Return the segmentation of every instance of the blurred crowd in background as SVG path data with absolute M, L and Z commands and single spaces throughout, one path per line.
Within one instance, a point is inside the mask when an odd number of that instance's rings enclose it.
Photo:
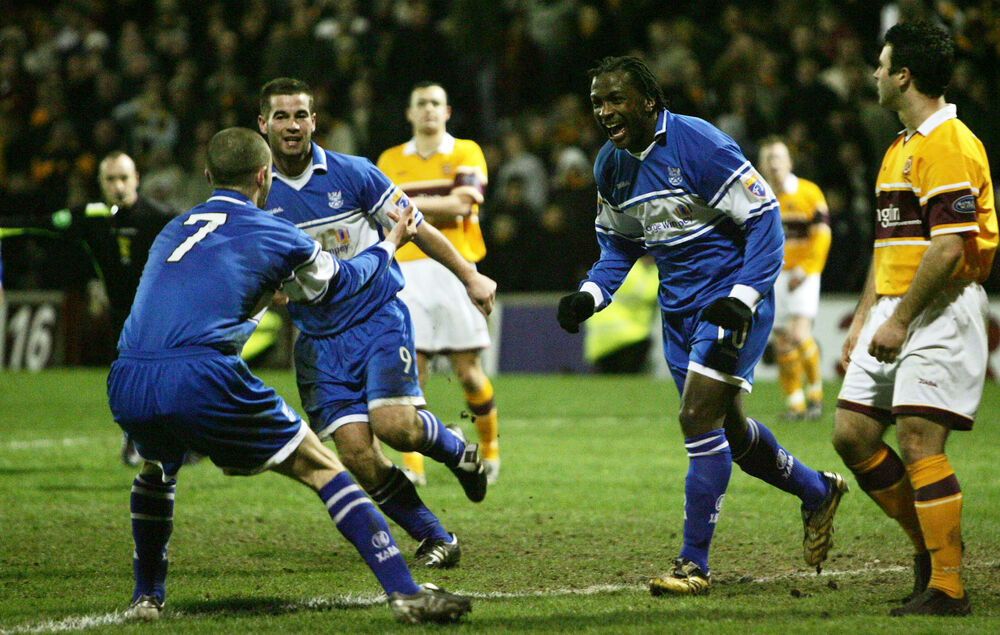
M 758 142 L 769 134 L 784 135 L 792 152 L 797 173 L 818 183 L 830 201 L 834 240 L 823 282 L 824 291 L 857 291 L 863 282 L 870 245 L 875 172 L 884 150 L 901 127 L 895 115 L 878 106 L 873 75 L 883 31 L 900 19 L 923 17 L 938 21 L 956 35 L 958 62 L 947 98 L 988 149 L 994 167 L 1000 159 L 1000 126 L 996 111 L 1000 49 L 1000 6 L 994 1 L 767 0 L 683 3 L 646 0 L 38 0 L 8 4 L 0 16 L 0 214 L 29 213 L 44 217 L 61 208 L 98 200 L 97 164 L 108 151 L 122 149 L 135 158 L 141 177 L 141 193 L 185 212 L 210 192 L 203 176 L 205 145 L 215 130 L 234 125 L 256 127 L 258 87 L 275 76 L 303 78 L 316 89 L 317 142 L 328 149 L 374 158 L 411 135 L 404 111 L 411 86 L 424 79 L 439 81 L 448 89 L 453 112 L 449 132 L 481 143 L 489 165 L 490 181 L 481 215 L 489 252 L 480 269 L 497 279 L 502 291 L 572 291 L 596 257 L 592 161 L 604 140 L 590 113 L 588 70 L 604 55 L 636 54 L 648 61 L 676 112 L 705 118 L 732 136 L 755 163 Z M 8 288 L 58 288 L 66 264 L 47 259 L 45 239 L 20 238 L 3 243 L 4 285 Z M 986 287 L 997 290 L 996 275 Z

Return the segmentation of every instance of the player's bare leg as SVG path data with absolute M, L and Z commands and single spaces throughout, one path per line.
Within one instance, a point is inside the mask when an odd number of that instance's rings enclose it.
M 333 435 L 333 440 L 342 464 L 354 477 L 363 488 L 370 491 L 388 479 L 394 469 L 394 465 L 381 451 L 378 441 L 367 422 L 353 422 L 338 427 Z
M 384 405 L 370 410 L 369 415 L 374 434 L 391 447 L 402 452 L 419 452 L 446 465 L 458 479 L 468 498 L 474 502 L 480 502 L 485 497 L 487 485 L 485 468 L 479 456 L 478 444 L 466 442 L 464 434 L 459 427 L 454 425 L 446 426 L 429 410 L 417 408 L 411 405 Z
M 307 431 L 306 437 L 291 456 L 273 469 L 308 486 L 318 493 L 341 533 L 352 542 L 373 571 L 389 598 L 389 606 L 397 620 L 413 623 L 457 621 L 472 609 L 468 598 L 449 594 L 433 586 L 425 587 L 416 585 L 382 516 L 377 512 L 364 492 L 354 483 L 335 454 L 322 444 L 313 432 Z
M 456 537 L 445 529 L 439 519 L 424 504 L 414 486 L 407 478 L 382 452 L 380 443 L 367 422 L 353 422 L 338 427 L 332 436 L 340 457 L 347 468 L 384 513 L 406 531 L 412 538 L 420 543 L 414 561 L 424 566 L 448 568 L 458 564 L 461 556 L 461 551 Z
M 896 521 L 907 535 L 913 545 L 915 578 L 913 591 L 904 599 L 908 601 L 925 591 L 929 579 L 930 559 L 916 512 L 914 494 L 903 460 L 884 440 L 884 435 L 891 422 L 888 412 L 883 421 L 856 411 L 838 408 L 834 414 L 833 445 L 845 464 L 854 474 L 861 489 L 873 499 L 886 515 Z M 922 565 L 926 560 L 926 573 Z

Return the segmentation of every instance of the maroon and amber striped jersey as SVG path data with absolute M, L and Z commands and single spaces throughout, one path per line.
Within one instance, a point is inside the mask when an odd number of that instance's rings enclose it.
M 949 104 L 925 120 L 912 135 L 900 134 L 886 152 L 877 178 L 876 191 L 874 268 L 876 291 L 879 295 L 901 295 L 906 292 L 932 237 L 947 233 L 961 233 L 966 240 L 964 256 L 954 274 L 955 278 L 983 281 L 988 276 L 998 240 L 993 188 L 986 154 L 982 142 L 957 118 L 955 106 Z
M 470 216 L 457 218 L 445 223 L 434 224 L 467 261 L 476 262 L 482 259 L 485 254 L 485 246 L 479 225 L 478 210 L 487 181 L 487 165 L 481 149 L 474 141 L 455 138 L 446 133 L 443 141 L 434 153 L 427 157 L 420 156 L 413 140 L 385 150 L 379 158 L 376 166 L 381 170 L 409 196 L 420 195 L 440 196 L 461 192 L 469 195 L 476 203 Z M 414 260 L 428 257 L 413 243 L 409 243 L 398 250 L 396 256 L 398 261 Z
M 785 240 L 784 262 L 783 269 L 788 270 L 799 268 L 807 274 L 820 274 L 825 265 L 831 241 L 828 206 L 820 188 L 814 183 L 790 173 L 781 186 L 781 192 L 777 194 Z

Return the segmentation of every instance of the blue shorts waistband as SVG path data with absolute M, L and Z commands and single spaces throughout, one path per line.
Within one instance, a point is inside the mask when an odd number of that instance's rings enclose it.
M 169 358 L 190 357 L 207 356 L 211 355 L 218 356 L 229 356 L 235 354 L 224 352 L 212 347 L 206 346 L 186 346 L 173 348 L 156 350 L 127 350 L 119 352 L 119 359 L 154 360 L 160 360 Z

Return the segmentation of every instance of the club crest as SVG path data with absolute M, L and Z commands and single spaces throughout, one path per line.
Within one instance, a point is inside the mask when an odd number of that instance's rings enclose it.
M 335 191 L 333 192 L 328 192 L 328 206 L 333 209 L 338 209 L 342 207 L 343 203 L 342 191 Z
M 410 205 L 410 201 L 403 191 L 397 188 L 396 188 L 394 192 L 390 198 L 390 202 L 394 205 L 399 209 L 404 209 Z
M 758 198 L 767 198 L 767 192 L 762 180 L 756 174 L 752 173 L 743 182 L 743 183 L 747 190 L 753 195 Z
M 674 186 L 678 186 L 683 182 L 683 178 L 681 168 L 668 166 L 667 169 L 668 177 L 668 181 L 670 185 Z

